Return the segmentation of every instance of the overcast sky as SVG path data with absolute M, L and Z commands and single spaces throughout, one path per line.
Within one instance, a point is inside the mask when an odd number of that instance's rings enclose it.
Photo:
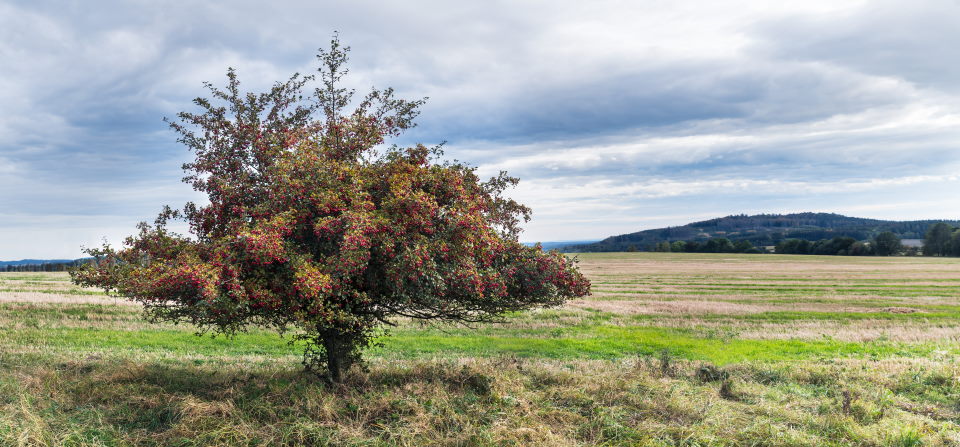
M 180 165 L 191 156 L 161 120 L 191 107 L 190 99 L 204 94 L 202 81 L 222 84 L 227 66 L 236 68 L 245 87 L 257 91 L 294 73 L 314 71 L 316 49 L 326 45 L 335 29 L 352 50 L 350 83 L 360 88 L 393 86 L 403 98 L 430 97 L 415 128 L 401 143 L 449 141 L 447 155 L 477 166 L 484 175 L 504 169 L 523 180 L 513 195 L 535 210 L 521 241 L 585 240 L 731 214 L 821 211 L 889 219 L 960 218 L 960 4 L 956 1 L 794 1 L 525 1 L 182 2 L 153 0 L 138 2 L 0 2 L 0 259 L 79 257 L 81 248 L 132 234 L 137 221 L 152 220 L 163 204 L 177 205 L 200 198 L 181 182 Z

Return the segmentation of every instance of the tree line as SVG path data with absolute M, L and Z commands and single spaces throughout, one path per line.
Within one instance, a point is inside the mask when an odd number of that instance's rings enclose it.
M 69 262 L 41 263 L 42 264 L 28 264 L 6 265 L 0 266 L 0 272 L 64 272 L 73 267 L 79 266 L 90 261 L 89 259 L 83 259 Z
M 562 251 L 575 252 L 609 252 L 628 251 L 632 246 L 639 250 L 652 252 L 660 241 L 696 241 L 703 242 L 710 238 L 727 238 L 733 241 L 748 240 L 756 247 L 772 247 L 788 238 L 812 241 L 831 240 L 836 237 L 849 237 L 869 244 L 874 236 L 883 231 L 889 231 L 904 239 L 922 239 L 931 225 L 941 222 L 960 227 L 960 221 L 940 220 L 893 221 L 852 217 L 828 213 L 808 213 L 782 214 L 734 215 L 692 223 L 681 226 L 652 229 L 609 237 L 601 241 L 584 244 L 575 244 L 564 247 Z
M 732 241 L 727 238 L 720 237 L 702 241 L 691 240 L 687 241 L 675 241 L 671 242 L 663 241 L 659 242 L 652 247 L 651 251 L 660 252 L 677 252 L 700 253 L 762 253 L 762 250 L 754 246 L 750 241 L 746 240 Z M 630 246 L 627 251 L 637 251 L 636 246 Z
M 904 249 L 899 237 L 891 232 L 885 232 L 878 234 L 872 241 L 858 241 L 851 237 L 835 237 L 831 239 L 824 239 L 817 241 L 811 241 L 803 239 L 788 239 L 776 244 L 775 253 L 782 254 L 827 255 L 854 256 L 887 256 L 901 253 Z
M 811 240 L 799 238 L 790 238 L 781 241 L 774 246 L 774 252 L 778 254 L 861 256 L 893 256 L 897 255 L 952 256 L 960 257 L 960 227 L 954 227 L 944 222 L 939 222 L 929 226 L 924 233 L 922 248 L 905 246 L 897 234 L 890 231 L 884 231 L 867 240 L 861 240 L 848 236 L 839 236 L 817 240 Z M 642 246 L 642 250 L 660 252 L 717 253 L 765 253 L 763 249 L 757 247 L 749 240 L 732 241 L 728 238 L 720 237 L 704 241 L 692 240 L 660 241 L 655 244 Z M 641 250 L 637 245 L 629 245 L 626 250 L 632 252 Z
M 779 254 L 837 255 L 858 256 L 883 256 L 906 255 L 943 256 L 955 256 L 960 257 L 960 227 L 954 227 L 942 221 L 929 226 L 924 235 L 922 249 L 904 246 L 899 236 L 889 231 L 881 232 L 868 241 L 859 241 L 850 237 L 837 237 L 815 241 L 793 238 L 782 241 L 776 245 L 775 252 Z

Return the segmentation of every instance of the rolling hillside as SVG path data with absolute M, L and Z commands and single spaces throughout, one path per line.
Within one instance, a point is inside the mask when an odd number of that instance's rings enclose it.
M 736 215 L 696 222 L 681 226 L 647 230 L 610 237 L 596 243 L 571 245 L 562 249 L 568 252 L 601 252 L 639 250 L 647 250 L 660 241 L 695 240 L 701 241 L 724 236 L 732 241 L 747 240 L 756 246 L 773 245 L 785 239 L 795 238 L 813 241 L 841 236 L 851 237 L 860 240 L 868 239 L 883 231 L 892 231 L 903 239 L 920 239 L 929 226 L 942 220 L 895 221 L 850 217 L 837 214 L 805 212 L 806 213 L 784 214 Z M 945 221 L 954 226 L 960 225 L 960 221 Z

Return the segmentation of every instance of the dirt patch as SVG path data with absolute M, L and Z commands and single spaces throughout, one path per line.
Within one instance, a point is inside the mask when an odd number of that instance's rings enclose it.
M 921 311 L 918 309 L 903 307 L 887 307 L 882 310 L 885 312 L 899 314 L 903 314 L 916 313 Z

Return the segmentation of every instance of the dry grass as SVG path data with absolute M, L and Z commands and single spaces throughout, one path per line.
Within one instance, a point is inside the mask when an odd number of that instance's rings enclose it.
M 572 300 L 566 305 L 573 308 L 592 309 L 626 315 L 642 314 L 661 315 L 707 315 L 711 314 L 734 315 L 741 315 L 766 312 L 785 311 L 812 312 L 877 312 L 877 307 L 869 307 L 845 305 L 841 302 L 830 303 L 749 304 L 727 301 L 713 301 L 709 299 L 679 299 L 667 301 L 658 300 L 648 297 L 643 300 Z M 911 309 L 916 312 L 924 312 L 920 309 Z M 911 308 L 899 307 L 898 309 L 907 309 Z M 716 296 L 721 299 L 727 297 L 721 296 Z
M 887 340 L 907 342 L 956 341 L 960 324 L 944 318 L 925 318 L 929 314 L 957 308 L 960 304 L 960 258 L 874 258 L 756 255 L 738 256 L 703 254 L 617 253 L 579 255 L 581 269 L 592 279 L 594 295 L 586 299 L 569 301 L 568 308 L 594 310 L 622 316 L 645 316 L 643 324 L 671 328 L 717 330 L 749 339 L 833 339 L 851 341 Z M 818 314 L 867 314 L 911 313 L 910 319 L 816 318 Z M 759 314 L 775 316 L 783 312 L 811 313 L 809 320 L 771 322 L 743 317 Z M 614 318 L 612 324 L 630 324 L 632 320 Z
M 648 254 L 581 254 L 581 266 L 594 283 L 595 295 L 553 310 L 539 310 L 510 316 L 504 324 L 440 330 L 401 320 L 397 332 L 410 346 L 430 348 L 430 340 L 481 334 L 477 347 L 502 337 L 525 343 L 571 340 L 588 342 L 599 334 L 634 334 L 626 329 L 642 329 L 678 344 L 681 330 L 686 348 L 695 351 L 699 340 L 723 350 L 775 343 L 809 342 L 810 355 L 793 360 L 739 361 L 720 367 L 668 355 L 640 356 L 628 347 L 610 360 L 585 360 L 576 348 L 553 350 L 554 360 L 539 355 L 475 357 L 426 349 L 427 355 L 386 350 L 372 357 L 367 371 L 354 370 L 345 385 L 330 389 L 298 370 L 296 354 L 262 345 L 257 337 L 233 341 L 243 349 L 202 342 L 191 348 L 188 328 L 146 323 L 134 304 L 70 286 L 65 274 L 0 274 L 0 446 L 213 445 L 357 445 L 446 446 L 501 445 L 564 446 L 598 445 L 943 446 L 960 444 L 960 259 L 864 258 L 750 255 Z M 895 344 L 881 355 L 842 356 L 813 349 L 822 340 Z M 75 341 L 120 333 L 122 337 L 91 347 Z M 163 345 L 166 333 L 180 341 Z
M 125 305 L 137 305 L 136 303 L 120 298 L 104 296 L 77 295 L 29 291 L 19 292 L 0 292 L 0 302 L 11 303 L 37 303 L 60 304 L 97 304 L 116 305 L 120 306 Z
M 712 379 L 697 372 L 711 366 L 693 362 L 644 358 L 619 361 L 573 361 L 519 360 L 511 358 L 373 362 L 368 372 L 353 371 L 344 385 L 330 389 L 292 369 L 249 365 L 227 357 L 209 366 L 104 358 L 33 364 L 15 368 L 2 377 L 15 379 L 20 388 L 1 388 L 7 393 L 0 406 L 0 444 L 9 445 L 393 445 L 405 446 L 494 445 L 553 446 L 612 445 L 773 445 L 895 445 L 905 435 L 915 433 L 923 445 L 948 446 L 960 441 L 956 424 L 957 408 L 946 401 L 924 400 L 923 395 L 946 395 L 956 390 L 957 367 L 934 359 L 903 359 L 875 362 L 849 361 L 782 368 L 746 365 L 717 370 L 725 379 Z

